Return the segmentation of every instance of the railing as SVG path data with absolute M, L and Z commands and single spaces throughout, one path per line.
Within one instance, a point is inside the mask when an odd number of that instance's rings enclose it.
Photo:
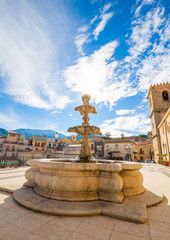
M 139 151 L 139 154 L 144 154 L 144 151 Z

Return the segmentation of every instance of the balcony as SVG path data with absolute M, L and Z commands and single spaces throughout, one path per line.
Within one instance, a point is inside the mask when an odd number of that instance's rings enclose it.
M 15 152 L 15 149 L 5 149 L 5 152 Z
M 139 151 L 139 154 L 142 155 L 144 154 L 144 151 Z

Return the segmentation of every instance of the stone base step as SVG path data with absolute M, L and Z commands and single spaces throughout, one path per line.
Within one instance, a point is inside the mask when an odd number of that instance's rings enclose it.
M 16 201 L 23 206 L 32 210 L 54 215 L 77 216 L 93 215 L 97 215 L 101 214 L 128 221 L 139 223 L 145 223 L 147 220 L 147 212 L 146 207 L 154 205 L 162 201 L 163 197 L 162 193 L 161 193 L 156 190 L 155 189 L 155 193 L 150 191 L 149 192 L 146 188 L 144 193 L 140 195 L 131 197 L 126 197 L 122 204 L 109 202 L 105 201 L 95 201 L 79 202 L 61 201 L 50 199 L 37 195 L 32 188 L 28 187 L 24 187 L 13 192 L 13 196 Z

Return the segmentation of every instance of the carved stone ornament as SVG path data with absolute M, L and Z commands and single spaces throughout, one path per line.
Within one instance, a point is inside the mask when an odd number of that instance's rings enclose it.
M 94 106 L 93 106 L 89 104 L 89 100 L 91 99 L 91 96 L 87 94 L 84 94 L 82 97 L 83 105 L 79 106 L 74 109 L 77 111 L 79 111 L 82 116 L 83 122 L 81 126 L 70 127 L 68 130 L 68 132 L 74 132 L 78 134 L 79 136 L 83 136 L 83 141 L 79 157 L 80 157 L 80 162 L 90 162 L 90 159 L 92 156 L 90 149 L 88 138 L 88 136 L 94 134 L 98 135 L 102 135 L 102 134 L 99 128 L 95 126 L 90 126 L 89 120 L 90 120 L 89 116 L 88 115 L 89 113 L 93 113 L 96 114 L 97 112 Z

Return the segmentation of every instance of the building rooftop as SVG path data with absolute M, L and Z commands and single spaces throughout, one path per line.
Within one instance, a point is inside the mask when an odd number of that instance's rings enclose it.
M 14 131 L 8 131 L 9 134 L 21 135 L 20 134 Z
M 161 88 L 170 87 L 170 83 L 168 82 L 164 83 L 166 82 L 162 83 L 151 85 L 149 89 L 147 98 L 149 98 L 150 92 L 152 90 L 157 88 Z
M 10 141 L 4 141 L 4 145 L 5 143 L 9 144 L 13 144 L 22 145 L 21 143 Z
M 106 141 L 103 143 L 134 143 L 134 141 L 126 139 L 117 138 L 117 139 L 104 140 Z
M 144 141 L 142 142 L 137 142 L 136 145 L 139 146 L 144 146 L 151 145 L 153 143 L 149 141 Z

